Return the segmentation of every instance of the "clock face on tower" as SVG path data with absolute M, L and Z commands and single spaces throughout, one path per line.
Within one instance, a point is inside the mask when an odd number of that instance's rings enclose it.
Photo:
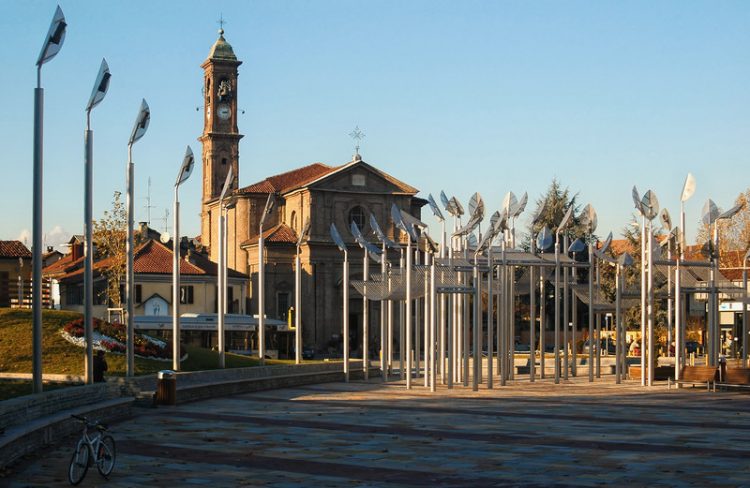
M 218 117 L 222 120 L 227 120 L 230 118 L 231 114 L 231 109 L 228 105 L 224 104 L 220 104 L 218 107 L 217 113 Z

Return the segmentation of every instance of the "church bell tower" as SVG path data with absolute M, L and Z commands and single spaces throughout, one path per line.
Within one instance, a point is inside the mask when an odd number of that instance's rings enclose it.
M 232 168 L 233 180 L 230 187 L 230 191 L 238 188 L 239 174 L 239 141 L 243 136 L 238 132 L 237 118 L 238 112 L 237 107 L 238 67 L 242 62 L 238 61 L 230 44 L 225 41 L 223 29 L 219 29 L 219 37 L 212 47 L 208 57 L 201 66 L 204 71 L 203 93 L 204 97 L 204 130 L 199 140 L 203 146 L 202 158 L 203 184 L 201 222 L 201 233 L 203 244 L 210 247 L 212 219 L 211 209 L 215 207 L 230 168 Z

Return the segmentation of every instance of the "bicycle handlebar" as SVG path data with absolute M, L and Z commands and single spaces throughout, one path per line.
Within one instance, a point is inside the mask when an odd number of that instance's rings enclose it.
M 108 426 L 98 420 L 91 422 L 86 417 L 73 414 L 71 414 L 71 417 L 82 422 L 86 424 L 87 427 L 95 428 L 99 428 L 103 430 L 108 430 Z

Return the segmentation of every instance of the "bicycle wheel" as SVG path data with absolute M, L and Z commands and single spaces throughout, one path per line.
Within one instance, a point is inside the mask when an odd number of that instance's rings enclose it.
M 77 444 L 70 462 L 68 473 L 69 482 L 73 485 L 78 485 L 84 478 L 87 472 L 89 465 L 89 449 L 86 443 L 80 440 Z
M 98 459 L 97 468 L 99 472 L 103 477 L 107 478 L 113 470 L 115 464 L 116 456 L 115 441 L 111 436 L 107 435 L 101 439 L 98 450 Z

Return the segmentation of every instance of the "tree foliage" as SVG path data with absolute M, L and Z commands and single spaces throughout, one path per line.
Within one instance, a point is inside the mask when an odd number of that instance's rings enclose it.
M 127 226 L 127 215 L 125 206 L 121 200 L 121 192 L 114 192 L 111 210 L 105 210 L 101 219 L 93 223 L 93 240 L 95 247 L 95 259 L 99 260 L 103 259 L 107 260 L 102 272 L 107 280 L 107 287 L 105 291 L 111 305 L 118 308 L 122 306 L 122 299 L 120 291 L 126 272 L 126 248 Z

